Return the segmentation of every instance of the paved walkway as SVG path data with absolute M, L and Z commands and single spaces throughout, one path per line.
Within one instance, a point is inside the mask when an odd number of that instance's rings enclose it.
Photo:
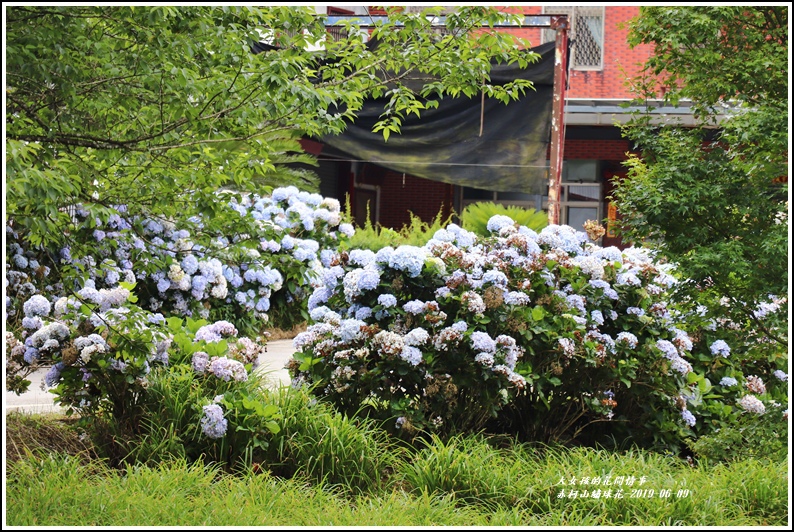
M 5 391 L 4 411 L 15 410 L 30 413 L 42 413 L 64 411 L 52 402 L 54 397 L 49 391 L 42 390 L 41 386 L 48 369 L 41 369 L 28 376 L 31 384 L 27 392 L 18 396 L 14 392 Z M 260 364 L 255 372 L 265 374 L 266 380 L 271 386 L 286 385 L 290 383 L 290 377 L 288 372 L 284 367 L 294 352 L 291 339 L 286 340 L 275 340 L 267 343 L 267 352 L 260 357 Z

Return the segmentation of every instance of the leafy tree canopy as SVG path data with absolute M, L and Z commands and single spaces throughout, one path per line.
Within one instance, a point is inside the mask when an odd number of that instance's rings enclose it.
M 719 311 L 753 323 L 756 302 L 766 300 L 769 294 L 786 295 L 788 284 L 788 6 L 688 6 L 684 7 L 641 7 L 639 16 L 630 24 L 630 44 L 652 44 L 655 52 L 645 65 L 642 98 L 654 98 L 661 83 L 667 90 L 665 99 L 673 104 L 688 99 L 704 127 L 690 128 L 653 124 L 647 115 L 638 116 L 624 128 L 624 135 L 633 140 L 642 154 L 629 160 L 629 177 L 617 184 L 614 199 L 623 217 L 623 230 L 626 238 L 651 242 L 691 280 L 686 293 L 702 301 L 709 297 L 727 302 Z M 714 129 L 719 114 L 727 117 Z
M 70 220 L 65 207 L 79 202 L 102 221 L 123 204 L 129 213 L 169 219 L 204 214 L 208 224 L 229 225 L 220 212 L 217 191 L 222 188 L 244 191 L 267 184 L 285 184 L 276 163 L 301 161 L 296 136 L 340 132 L 368 97 L 384 96 L 390 99 L 378 128 L 387 136 L 398 131 L 403 117 L 435 105 L 441 95 L 473 95 L 482 92 L 506 101 L 518 97 L 532 85 L 521 81 L 503 86 L 489 84 L 490 60 L 525 63 L 535 58 L 521 40 L 502 32 L 469 30 L 516 18 L 488 7 L 463 7 L 446 17 L 451 34 L 441 37 L 430 28 L 427 13 L 391 12 L 389 22 L 377 26 L 372 33 L 380 46 L 368 48 L 354 22 L 345 27 L 347 37 L 331 40 L 321 19 L 309 7 L 109 6 L 16 6 L 6 8 L 6 118 L 7 214 L 35 245 L 57 243 L 67 234 Z M 253 54 L 251 44 L 265 41 L 273 46 L 264 53 Z M 415 89 L 416 78 L 427 78 L 420 89 Z M 404 83 L 413 76 L 413 91 Z

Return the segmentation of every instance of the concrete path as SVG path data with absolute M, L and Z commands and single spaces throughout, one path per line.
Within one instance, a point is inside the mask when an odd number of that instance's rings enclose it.
M 42 390 L 41 387 L 48 369 L 41 369 L 28 376 L 31 384 L 27 392 L 18 396 L 14 392 L 5 391 L 4 411 L 14 410 L 35 413 L 62 412 L 62 408 L 53 403 L 54 396 L 48 391 Z M 264 374 L 269 385 L 273 386 L 286 385 L 290 384 L 290 377 L 288 372 L 284 367 L 294 352 L 291 339 L 286 340 L 275 340 L 267 343 L 267 352 L 260 357 L 260 364 L 255 371 Z

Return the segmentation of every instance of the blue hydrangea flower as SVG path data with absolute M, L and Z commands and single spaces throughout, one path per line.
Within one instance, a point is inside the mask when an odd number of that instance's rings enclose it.
M 354 249 L 349 252 L 349 261 L 350 263 L 361 267 L 365 267 L 370 264 L 374 263 L 376 255 L 373 251 L 366 249 Z
M 397 300 L 395 296 L 391 294 L 382 294 L 378 296 L 378 304 L 386 308 L 391 308 L 397 305 Z
M 422 355 L 421 351 L 417 348 L 409 345 L 405 345 L 400 353 L 400 357 L 411 365 L 416 366 L 422 361 Z
M 722 340 L 717 340 L 711 344 L 710 349 L 711 353 L 716 356 L 722 355 L 726 359 L 730 354 L 730 348 L 726 342 Z
M 503 288 L 507 286 L 508 282 L 507 276 L 503 272 L 499 270 L 488 270 L 482 277 L 482 281 L 483 285 L 489 283 L 499 286 Z
M 366 323 L 357 319 L 346 319 L 341 322 L 339 327 L 338 334 L 343 342 L 351 342 L 361 337 L 361 327 L 366 326 Z
M 411 277 L 416 277 L 420 275 L 424 264 L 427 253 L 424 249 L 413 246 L 401 245 L 392 254 L 389 261 L 389 267 L 397 270 L 406 272 Z
M 369 307 L 362 307 L 355 311 L 355 318 L 358 320 L 363 320 L 361 321 L 368 319 L 372 314 L 372 309 Z
M 524 306 L 530 304 L 530 297 L 526 293 L 514 291 L 510 291 L 504 294 L 504 304 L 511 305 Z
M 678 357 L 678 353 L 677 349 L 674 344 L 669 341 L 665 340 L 657 340 L 656 346 L 663 354 L 667 358 L 671 360 Z
M 471 342 L 473 347 L 476 351 L 492 353 L 496 351 L 496 343 L 487 332 L 476 331 L 471 334 Z
M 516 222 L 508 216 L 502 215 L 493 215 L 489 220 L 486 227 L 488 231 L 498 233 L 502 228 L 506 227 L 515 226 Z
M 184 271 L 189 275 L 193 275 L 197 271 L 199 266 L 198 261 L 195 256 L 191 254 L 186 256 L 181 262 L 181 266 Z
M 403 309 L 410 314 L 417 315 L 423 312 L 425 307 L 425 303 L 419 300 L 413 300 L 403 305 Z
M 685 408 L 683 408 L 681 413 L 683 420 L 690 426 L 695 426 L 696 422 L 696 419 L 694 415 L 689 411 Z
M 721 379 L 719 383 L 721 386 L 730 387 L 735 386 L 739 383 L 738 382 L 735 378 L 726 376 Z
M 629 348 L 633 349 L 638 345 L 638 340 L 636 336 L 632 333 L 626 331 L 618 333 L 615 342 L 620 343 L 627 345 Z
M 67 367 L 63 362 L 59 362 L 51 367 L 47 373 L 45 377 L 45 385 L 48 387 L 52 387 L 56 386 L 60 378 L 62 371 Z
M 464 321 L 460 320 L 462 321 L 455 322 L 451 327 L 452 329 L 462 333 L 465 333 L 468 329 L 468 324 Z

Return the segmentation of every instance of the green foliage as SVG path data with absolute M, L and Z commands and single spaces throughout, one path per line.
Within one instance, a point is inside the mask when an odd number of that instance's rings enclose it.
M 525 42 L 508 33 L 466 32 L 481 25 L 521 19 L 488 7 L 461 7 L 449 19 L 450 26 L 461 31 L 437 40 L 425 14 L 392 11 L 390 21 L 377 27 L 372 36 L 380 42 L 375 52 L 365 45 L 355 24 L 348 25 L 346 38 L 329 41 L 322 19 L 310 6 L 14 6 L 6 9 L 7 145 L 7 212 L 32 244 L 62 242 L 70 223 L 64 208 L 78 203 L 105 222 L 109 205 L 128 205 L 130 215 L 177 221 L 200 213 L 219 227 L 233 228 L 241 220 L 219 210 L 216 193 L 221 188 L 252 192 L 297 178 L 305 182 L 306 175 L 289 175 L 275 168 L 278 163 L 309 162 L 294 143 L 295 134 L 315 136 L 340 132 L 361 107 L 364 98 L 385 96 L 390 100 L 379 125 L 385 136 L 398 130 L 404 116 L 436 105 L 436 98 L 446 94 L 474 95 L 483 91 L 504 101 L 520 97 L 532 84 L 523 80 L 497 87 L 489 82 L 490 59 L 525 64 L 537 57 L 521 49 Z M 429 74 L 437 79 L 414 92 L 405 88 L 403 77 L 412 73 Z M 264 37 L 277 48 L 255 55 L 249 47 Z
M 770 460 L 784 464 L 788 457 L 789 446 L 787 415 L 783 415 L 783 406 L 766 407 L 766 412 L 762 415 L 749 412 L 740 412 L 735 422 L 730 424 L 726 423 L 712 433 L 701 437 L 694 441 L 689 441 L 688 445 L 699 461 L 712 464 L 723 462 L 730 463 L 752 458 L 760 460 Z
M 366 494 L 343 492 L 304 478 L 282 479 L 252 467 L 238 475 L 223 474 L 218 467 L 172 460 L 153 466 L 128 466 L 119 472 L 98 461 L 88 462 L 59 452 L 27 457 L 8 466 L 6 522 L 14 527 L 51 526 L 114 526 L 132 521 L 141 526 L 445 526 L 511 526 L 515 527 L 566 526 L 712 526 L 718 520 L 721 526 L 748 527 L 785 527 L 788 517 L 788 479 L 785 465 L 749 459 L 716 467 L 689 467 L 668 457 L 641 452 L 609 453 L 603 450 L 550 448 L 539 451 L 525 446 L 489 446 L 481 438 L 471 437 L 442 442 L 433 440 L 427 448 L 400 457 L 394 481 Z M 621 478 L 623 497 L 559 497 L 562 479 Z M 637 497 L 635 491 L 654 490 L 653 497 Z M 659 497 L 661 489 L 670 489 L 671 497 Z M 471 496 L 474 492 L 487 494 L 485 498 Z M 625 485 L 628 478 L 634 478 L 632 486 Z M 438 491 L 443 485 L 455 490 Z M 63 508 L 81 508 L 78 513 Z
M 354 235 L 341 244 L 340 249 L 346 250 L 355 249 L 366 249 L 377 251 L 384 247 L 390 246 L 395 248 L 401 245 L 422 246 L 430 240 L 438 230 L 443 229 L 449 222 L 452 216 L 443 219 L 443 206 L 430 222 L 424 221 L 409 210 L 410 222 L 397 230 L 372 224 L 369 218 L 369 206 L 364 227 L 357 227 Z M 346 207 L 349 215 L 349 203 Z
M 689 280 L 680 287 L 677 296 L 719 310 L 718 315 L 738 325 L 733 341 L 744 343 L 759 341 L 769 347 L 762 352 L 765 357 L 788 352 L 788 339 L 753 314 L 769 295 L 782 298 L 788 291 L 788 67 L 788 8 L 783 6 L 688 6 L 684 7 L 641 7 L 640 16 L 632 22 L 628 41 L 633 45 L 652 44 L 656 53 L 645 64 L 644 79 L 639 81 L 641 99 L 654 98 L 660 83 L 666 87 L 665 99 L 673 103 L 688 98 L 703 126 L 713 126 L 719 114 L 726 115 L 717 129 L 683 128 L 672 125 L 654 126 L 647 115 L 637 116 L 623 131 L 639 148 L 640 156 L 628 159 L 629 178 L 617 182 L 613 199 L 621 213 L 624 239 L 649 242 Z M 781 311 L 776 324 L 788 320 Z
M 387 468 L 392 467 L 395 457 L 386 436 L 372 421 L 350 418 L 333 410 L 330 404 L 318 401 L 305 390 L 283 387 L 278 390 L 268 391 L 271 401 L 278 406 L 282 416 L 280 423 L 282 429 L 274 438 L 261 465 L 281 476 L 306 477 L 314 482 L 336 486 L 350 492 L 370 491 L 381 486 L 384 481 Z
M 645 63 L 645 73 L 650 77 L 660 76 L 659 83 L 668 89 L 667 96 L 677 102 L 679 98 L 691 98 L 698 109 L 709 114 L 723 100 L 737 99 L 754 106 L 762 106 L 771 101 L 786 101 L 788 96 L 788 7 L 782 5 L 772 6 L 721 6 L 640 6 L 640 15 L 631 24 L 627 42 L 633 46 L 648 44 L 653 45 L 653 53 Z
M 481 236 L 489 236 L 490 232 L 487 227 L 489 220 L 496 215 L 503 215 L 515 220 L 518 225 L 525 226 L 538 232 L 549 223 L 545 212 L 511 205 L 507 206 L 490 202 L 476 202 L 466 206 L 461 215 L 461 225 L 465 229 Z

